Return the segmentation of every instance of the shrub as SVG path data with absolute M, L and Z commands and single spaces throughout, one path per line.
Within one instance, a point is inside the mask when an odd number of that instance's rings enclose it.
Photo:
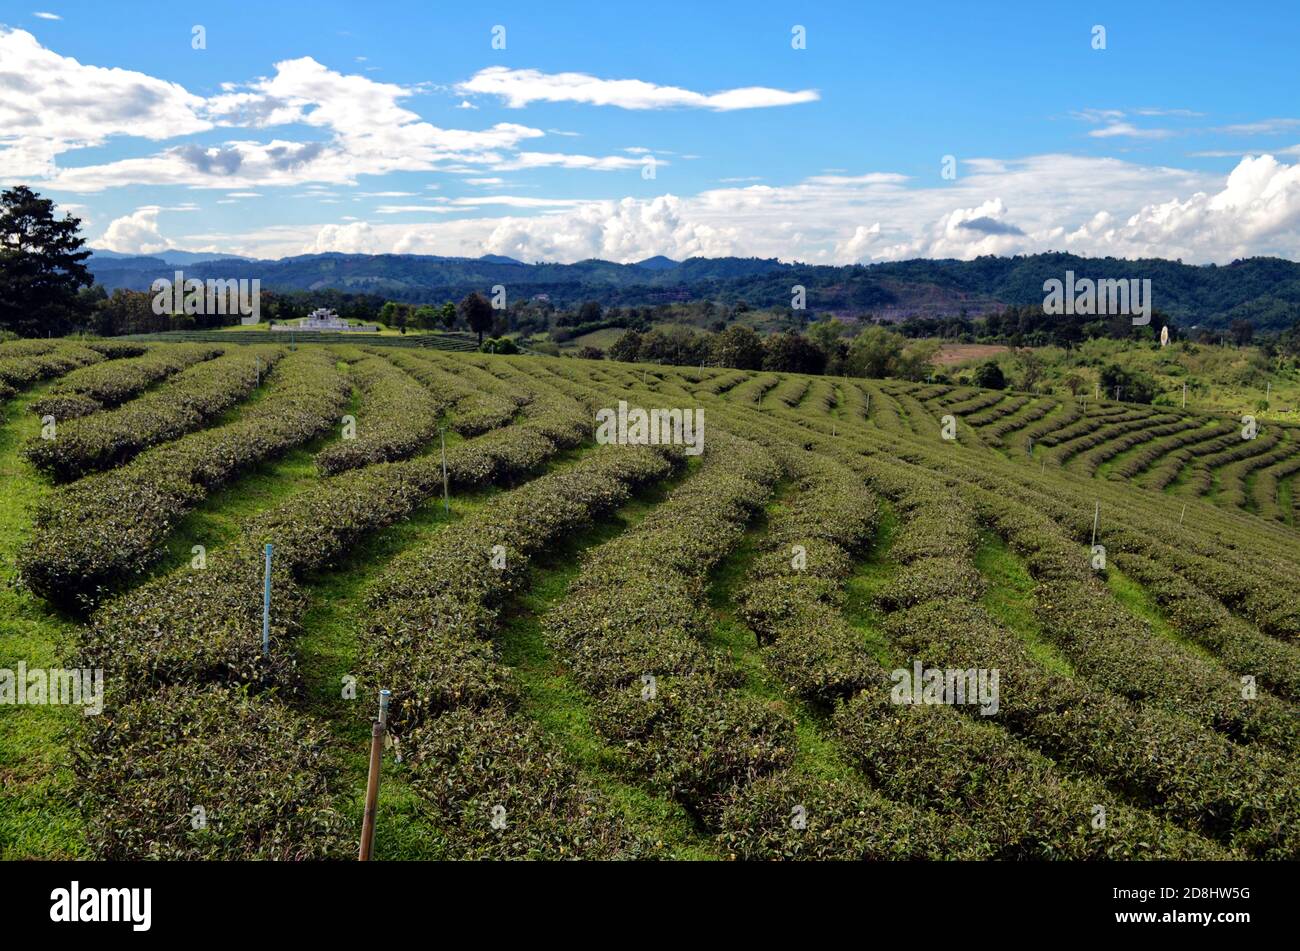
M 174 687 L 88 720 L 87 731 L 75 757 L 88 843 L 98 860 L 293 860 L 349 857 L 355 842 L 352 826 L 334 807 L 331 783 L 336 768 L 324 752 L 328 732 L 272 698 L 219 687 Z M 202 808 L 205 827 L 194 829 L 195 808 Z
M 96 475 L 49 495 L 37 510 L 32 538 L 19 553 L 19 567 L 24 583 L 46 599 L 68 606 L 97 601 L 105 591 L 128 585 L 148 569 L 174 525 L 212 489 L 223 484 L 241 470 L 312 438 L 337 420 L 347 398 L 347 386 L 334 365 L 334 356 L 321 348 L 298 350 L 275 368 L 265 398 L 229 425 L 196 433 L 148 451 L 120 469 Z
M 145 449 L 195 431 L 254 392 L 259 364 L 264 378 L 284 355 L 284 351 L 273 347 L 237 347 L 230 353 L 182 371 L 156 389 L 113 410 L 95 413 L 90 419 L 70 419 L 59 426 L 56 440 L 32 439 L 23 452 L 37 468 L 52 475 L 58 481 L 70 481 L 126 463 Z

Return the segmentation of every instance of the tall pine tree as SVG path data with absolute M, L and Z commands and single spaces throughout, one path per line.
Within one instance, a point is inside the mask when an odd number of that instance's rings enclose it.
M 18 186 L 0 193 L 0 327 L 25 336 L 63 335 L 80 322 L 82 307 L 78 298 L 79 288 L 93 284 L 93 278 L 84 263 L 92 252 L 82 249 L 85 243 L 80 234 L 80 219 L 65 214 L 61 220 L 55 218 L 52 200 L 42 198 L 26 186 Z

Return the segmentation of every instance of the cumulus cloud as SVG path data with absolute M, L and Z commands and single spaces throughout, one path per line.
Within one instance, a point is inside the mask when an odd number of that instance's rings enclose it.
M 371 225 L 363 221 L 356 221 L 345 225 L 326 225 L 320 228 L 313 240 L 302 248 L 300 253 L 310 254 L 331 252 L 350 253 L 378 253 L 383 249 Z
M 117 218 L 110 223 L 102 237 L 94 246 L 116 252 L 132 254 L 152 254 L 172 248 L 172 243 L 163 237 L 159 230 L 157 218 L 161 209 L 156 206 L 147 206 L 138 209 L 130 215 Z
M 205 131 L 213 124 L 201 115 L 204 100 L 177 85 L 135 71 L 87 65 L 44 48 L 30 32 L 0 26 L 0 154 L 7 177 L 25 177 L 34 173 L 48 173 L 56 154 L 102 144 L 110 137 L 126 135 L 158 140 Z
M 617 80 L 603 79 L 579 72 L 545 73 L 535 69 L 517 69 L 496 66 L 483 69 L 456 87 L 458 93 L 500 96 L 510 108 L 522 108 L 534 102 L 571 102 L 595 105 L 609 105 L 631 110 L 678 108 L 698 108 L 721 111 L 782 106 L 815 101 L 820 97 L 816 90 L 787 91 L 764 87 L 744 87 L 711 94 L 705 94 L 673 86 L 666 86 L 635 79 Z
M 584 205 L 569 213 L 528 218 L 506 218 L 499 221 L 483 242 L 484 251 L 529 260 L 573 261 L 592 257 L 625 262 L 661 254 L 679 259 L 694 256 L 719 256 L 734 253 L 741 236 L 733 229 L 712 226 L 690 219 L 680 198 L 669 194 L 647 201 L 626 198 L 618 202 L 597 202 Z
M 447 129 L 431 124 L 401 104 L 419 90 L 335 71 L 306 56 L 277 63 L 274 75 L 245 84 L 223 83 L 221 93 L 207 100 L 181 87 L 137 72 L 86 65 L 42 47 L 29 32 L 0 28 L 0 159 L 7 176 L 16 179 L 43 178 L 54 188 L 85 192 L 133 184 L 224 188 L 299 184 L 309 181 L 353 184 L 359 175 L 381 175 L 401 171 L 431 171 L 448 164 L 494 166 L 526 140 L 544 136 L 543 131 L 516 123 L 499 123 L 481 130 Z M 321 137 L 307 141 L 230 141 L 215 145 L 188 144 L 171 147 L 153 155 L 58 170 L 54 159 L 63 152 L 102 144 L 111 135 L 163 140 L 221 128 L 267 129 L 291 123 L 319 129 Z M 603 161 L 577 157 L 567 167 L 605 167 Z
M 1130 256 L 1182 257 L 1199 261 L 1212 260 L 1221 261 L 1253 254 L 1270 253 L 1297 256 L 1297 234 L 1300 230 L 1300 164 L 1288 165 L 1269 155 L 1243 158 L 1217 193 L 1198 192 L 1187 198 L 1146 205 L 1119 224 L 1108 218 L 1095 218 L 1070 235 L 1071 242 L 1091 247 L 1098 253 L 1120 253 Z

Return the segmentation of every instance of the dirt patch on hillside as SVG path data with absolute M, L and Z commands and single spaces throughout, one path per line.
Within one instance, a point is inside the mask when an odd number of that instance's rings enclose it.
M 958 344 L 944 344 L 929 362 L 941 366 L 950 366 L 974 359 L 981 359 L 991 357 L 1001 353 L 1009 352 L 1010 348 L 1002 345 Z

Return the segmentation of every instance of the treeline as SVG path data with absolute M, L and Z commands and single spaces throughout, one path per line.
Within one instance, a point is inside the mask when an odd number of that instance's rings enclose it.
M 934 340 L 912 340 L 882 325 L 870 325 L 856 332 L 838 320 L 825 320 L 812 325 L 806 334 L 790 331 L 763 336 L 746 326 L 735 323 L 720 332 L 698 331 L 683 327 L 659 328 L 644 332 L 629 329 L 608 350 L 609 359 L 630 362 L 649 362 L 678 365 L 704 365 L 734 369 L 873 377 L 894 377 L 916 381 L 925 379 L 930 373 L 930 361 L 940 346 Z M 593 347 L 583 347 L 576 352 L 579 357 L 595 359 L 606 357 L 605 352 Z

